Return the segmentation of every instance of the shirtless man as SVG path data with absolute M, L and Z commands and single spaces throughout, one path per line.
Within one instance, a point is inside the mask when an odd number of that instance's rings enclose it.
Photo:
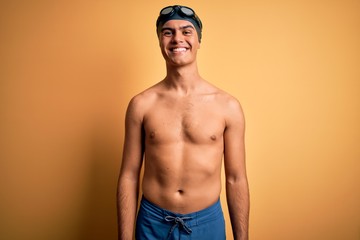
M 218 240 L 225 239 L 225 230 L 224 219 L 219 200 L 221 188 L 221 173 L 222 159 L 224 159 L 226 182 L 226 193 L 234 239 L 248 239 L 249 193 L 245 163 L 244 130 L 244 116 L 239 102 L 233 97 L 202 79 L 198 71 L 196 59 L 197 52 L 200 47 L 202 25 L 200 20 L 193 10 L 187 7 L 175 5 L 164 8 L 160 13 L 157 23 L 157 30 L 161 51 L 166 63 L 167 75 L 162 81 L 132 98 L 128 106 L 125 123 L 125 138 L 122 165 L 119 178 L 117 199 L 118 213 L 119 240 L 131 240 L 135 229 L 136 239 L 180 239 Z M 136 219 L 140 171 L 144 157 L 144 175 L 142 185 L 143 194 L 138 214 Z

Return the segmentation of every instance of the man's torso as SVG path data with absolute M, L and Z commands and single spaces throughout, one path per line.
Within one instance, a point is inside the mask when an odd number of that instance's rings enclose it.
M 148 200 L 165 209 L 179 213 L 187 213 L 201 210 L 209 206 L 218 200 L 221 189 L 221 163 L 224 147 L 223 134 L 226 127 L 226 118 L 225 118 L 227 95 L 214 87 L 209 88 L 205 91 L 181 97 L 170 92 L 162 91 L 155 87 L 144 93 L 144 110 L 143 121 L 145 148 L 145 171 L 143 181 L 143 194 Z

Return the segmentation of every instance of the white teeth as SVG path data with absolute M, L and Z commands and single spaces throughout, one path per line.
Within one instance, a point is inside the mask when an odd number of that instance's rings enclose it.
M 185 52 L 186 50 L 186 48 L 175 48 L 171 51 L 176 52 Z

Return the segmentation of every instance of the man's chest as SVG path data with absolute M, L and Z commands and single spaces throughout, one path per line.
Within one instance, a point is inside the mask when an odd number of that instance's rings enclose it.
M 189 102 L 184 104 L 162 105 L 155 106 L 145 115 L 144 122 L 145 135 L 146 139 L 152 142 L 160 144 L 163 143 L 167 143 L 189 141 L 200 144 L 213 143 L 217 141 L 222 140 L 222 136 L 225 128 L 225 120 L 221 111 L 218 107 L 213 107 L 209 104 L 200 104 Z

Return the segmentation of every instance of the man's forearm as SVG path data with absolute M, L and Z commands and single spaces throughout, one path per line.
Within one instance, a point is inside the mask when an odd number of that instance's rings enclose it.
M 234 240 L 248 240 L 249 216 L 249 210 L 250 206 L 249 197 L 249 191 L 248 184 L 246 180 L 241 180 L 237 182 L 226 182 L 226 190 L 227 200 L 231 222 L 234 238 Z
M 127 179 L 123 180 L 120 179 L 118 187 L 117 196 L 117 200 L 118 222 L 118 240 L 133 240 L 133 235 L 136 216 L 137 203 L 138 197 L 138 183 Z

